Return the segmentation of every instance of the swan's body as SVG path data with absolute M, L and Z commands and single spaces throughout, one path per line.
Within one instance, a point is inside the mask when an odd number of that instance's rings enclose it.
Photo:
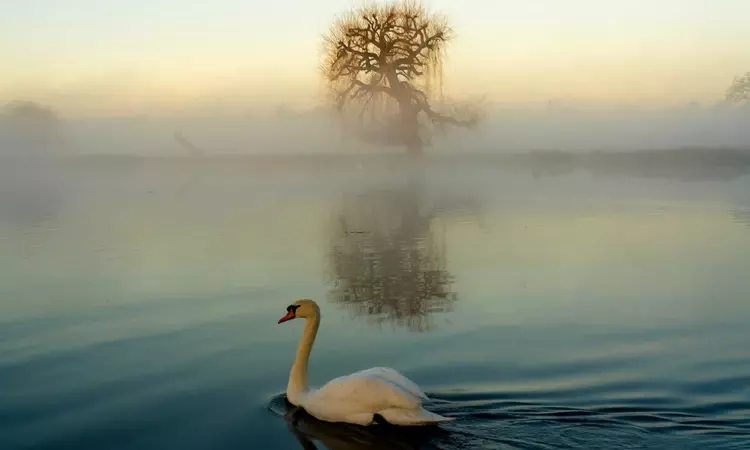
M 292 367 L 286 392 L 289 402 L 303 409 L 316 418 L 330 422 L 344 422 L 362 425 L 369 425 L 375 423 L 375 416 L 379 415 L 390 424 L 399 425 L 422 425 L 453 420 L 425 410 L 421 403 L 429 398 L 413 382 L 393 369 L 380 367 L 373 368 L 336 378 L 318 389 L 309 389 L 307 382 L 307 369 L 310 354 L 320 322 L 320 313 L 317 304 L 311 300 L 301 300 L 287 308 L 287 314 L 278 323 L 297 318 L 306 318 L 306 324 L 298 346 L 295 362 Z

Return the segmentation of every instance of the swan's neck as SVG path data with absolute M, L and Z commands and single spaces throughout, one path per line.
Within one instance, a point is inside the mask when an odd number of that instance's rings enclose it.
M 287 397 L 290 402 L 296 406 L 299 406 L 302 397 L 308 390 L 308 380 L 307 376 L 308 364 L 311 351 L 320 323 L 320 316 L 318 315 L 306 319 L 306 324 L 299 342 L 294 363 L 291 369 L 287 390 Z

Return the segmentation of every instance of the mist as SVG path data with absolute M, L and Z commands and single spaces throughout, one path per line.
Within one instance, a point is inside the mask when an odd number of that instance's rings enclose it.
M 383 176 L 401 165 L 402 147 L 367 144 L 344 131 L 335 112 L 322 108 L 298 108 L 282 105 L 275 109 L 257 110 L 243 114 L 222 114 L 206 111 L 178 117 L 129 116 L 80 118 L 66 116 L 64 112 L 38 104 L 34 110 L 20 119 L 6 112 L 0 123 L 0 209 L 11 223 L 37 223 L 57 215 L 70 200 L 82 193 L 82 179 L 106 179 L 111 176 L 142 189 L 141 175 L 157 173 L 179 185 L 202 170 L 197 165 L 218 161 L 219 172 L 241 170 L 254 177 L 267 173 L 314 177 L 323 176 L 333 179 L 364 176 L 363 166 Z M 435 134 L 423 163 L 465 181 L 472 170 L 501 170 L 507 177 L 519 172 L 538 176 L 557 176 L 582 171 L 599 175 L 689 180 L 733 179 L 750 172 L 750 108 L 721 105 L 706 108 L 697 105 L 659 110 L 636 109 L 585 109 L 552 104 L 542 108 L 490 108 L 479 128 L 471 130 L 455 129 Z M 139 162 L 134 166 L 82 166 L 75 161 L 120 161 L 124 158 Z M 282 158 L 281 165 L 261 161 Z M 193 170 L 182 163 L 192 161 Z
M 460 137 L 472 143 L 466 149 L 474 148 L 489 151 L 518 151 L 539 149 L 573 151 L 621 151 L 663 149 L 689 147 L 720 148 L 748 148 L 750 144 L 750 130 L 747 126 L 750 120 L 750 108 L 736 108 L 719 105 L 712 107 L 691 106 L 658 110 L 638 109 L 577 109 L 573 107 L 549 107 L 543 110 L 527 110 L 499 109 L 491 112 L 480 132 L 473 136 L 467 134 Z M 459 144 L 456 139 L 450 139 L 445 142 L 445 148 Z
M 187 154 L 184 142 L 189 142 L 205 156 L 220 155 L 336 154 L 347 155 L 400 152 L 399 147 L 383 147 L 363 143 L 343 131 L 338 117 L 332 111 L 322 108 L 298 109 L 280 105 L 278 109 L 253 111 L 246 114 L 218 114 L 198 111 L 178 117 L 163 117 L 142 115 L 81 118 L 66 116 L 65 111 L 57 111 L 59 130 L 53 145 L 50 141 L 42 152 L 39 144 L 21 146 L 16 135 L 20 132 L 5 115 L 0 123 L 0 155 L 20 157 L 39 154 L 61 156 L 100 155 L 154 156 L 177 156 Z M 750 147 L 750 109 L 720 104 L 708 107 L 693 105 L 678 108 L 652 109 L 577 108 L 551 104 L 540 108 L 489 107 L 479 128 L 472 130 L 451 130 L 434 136 L 429 153 L 454 154 L 522 152 L 536 150 L 551 150 L 568 152 L 658 150 L 691 147 L 745 149 Z M 26 130 L 27 135 L 38 135 L 44 124 Z

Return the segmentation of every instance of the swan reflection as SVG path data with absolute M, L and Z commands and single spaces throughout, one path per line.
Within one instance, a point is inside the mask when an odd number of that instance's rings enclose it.
M 452 290 L 453 277 L 446 268 L 445 226 L 437 219 L 438 208 L 430 206 L 425 200 L 419 183 L 414 181 L 395 189 L 369 192 L 363 195 L 347 196 L 333 223 L 330 257 L 330 265 L 334 286 L 330 293 L 331 299 L 357 316 L 365 316 L 375 323 L 390 322 L 413 331 L 424 331 L 434 327 L 431 318 L 434 312 L 450 311 L 458 296 Z
M 376 425 L 367 427 L 338 423 L 331 423 L 318 420 L 311 416 L 301 409 L 284 400 L 284 413 L 283 417 L 290 431 L 305 450 L 415 450 L 424 447 L 424 443 L 449 433 L 437 426 L 419 427 L 401 427 L 386 425 Z

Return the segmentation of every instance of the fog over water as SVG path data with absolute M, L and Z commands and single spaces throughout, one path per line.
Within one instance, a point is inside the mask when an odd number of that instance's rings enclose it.
M 451 129 L 444 135 L 434 136 L 432 153 L 510 152 L 534 150 L 594 151 L 620 151 L 666 149 L 687 147 L 730 148 L 750 148 L 750 108 L 719 104 L 712 106 L 689 105 L 680 108 L 650 109 L 575 108 L 552 102 L 542 108 L 489 106 L 484 120 L 476 130 Z M 321 108 L 295 108 L 282 105 L 276 110 L 259 110 L 241 114 L 215 114 L 195 112 L 181 117 L 139 116 L 104 117 L 67 117 L 63 111 L 56 112 L 60 123 L 60 140 L 55 143 L 54 154 L 65 155 L 96 154 L 138 155 L 143 156 L 186 154 L 185 147 L 175 139 L 175 133 L 179 133 L 208 155 L 221 154 L 296 154 L 335 153 L 354 154 L 365 152 L 401 151 L 396 147 L 381 148 L 371 145 L 364 145 L 342 131 L 340 120 L 331 111 Z M 0 121 L 0 155 L 19 155 L 25 152 L 12 144 L 11 136 L 18 131 L 8 120 Z
M 744 450 L 750 437 L 750 353 L 748 349 L 750 230 L 750 112 L 731 107 L 614 111 L 572 110 L 553 105 L 545 110 L 494 109 L 476 131 L 455 130 L 437 137 L 421 162 L 407 157 L 401 148 L 365 145 L 342 133 L 336 117 L 319 110 L 282 110 L 238 116 L 79 118 L 33 110 L 20 123 L 3 118 L 0 140 L 0 389 L 0 448 L 5 449 L 329 449 L 575 449 Z M 313 385 L 367 367 L 390 365 L 418 383 L 433 400 L 429 409 L 458 419 L 437 429 L 409 430 L 358 427 L 320 422 L 288 405 L 283 394 L 300 330 L 297 323 L 276 325 L 287 304 L 299 297 L 315 298 L 325 315 L 309 368 Z
M 401 157 L 75 158 L 60 160 L 14 160 L 0 167 L 0 381 L 0 444 L 3 449 L 312 449 L 575 449 L 744 450 L 750 436 L 750 353 L 747 347 L 750 183 L 741 154 L 731 153 L 705 163 L 704 153 L 686 152 L 687 157 L 653 152 L 660 164 L 630 158 L 598 161 L 545 152 L 520 159 L 434 157 L 415 167 Z M 323 423 L 290 409 L 283 396 L 301 324 L 275 324 L 288 302 L 301 296 L 318 300 L 325 315 L 310 363 L 310 381 L 316 386 L 344 373 L 379 365 L 394 367 L 419 384 L 434 401 L 429 408 L 458 419 L 435 430 L 368 429 Z
M 351 0 L 253 2 L 248 0 L 0 1 L 0 233 L 0 450 L 750 450 L 750 71 L 750 0 L 534 0 L 448 0 L 373 2 L 355 12 Z M 382 375 L 316 403 L 345 414 L 317 414 L 308 392 L 295 396 L 296 379 L 314 389 L 345 375 L 373 367 L 390 367 L 416 383 L 426 395 L 424 408 L 454 420 L 425 425 L 400 394 Z M 302 332 L 309 306 L 289 307 L 299 299 L 314 299 L 323 319 Z M 407 416 L 424 427 L 393 426 Z M 347 423 L 317 419 L 346 416 Z

